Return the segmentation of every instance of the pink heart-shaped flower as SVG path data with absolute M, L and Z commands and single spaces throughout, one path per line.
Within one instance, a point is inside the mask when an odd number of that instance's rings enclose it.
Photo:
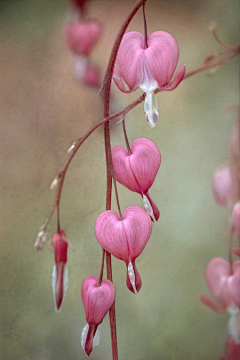
M 124 212 L 122 221 L 120 220 L 118 214 L 113 210 L 106 211 L 99 215 L 96 221 L 95 230 L 96 237 L 100 245 L 118 259 L 125 261 L 128 268 L 127 284 L 131 291 L 137 292 L 141 286 L 141 278 L 135 267 L 135 260 L 142 252 L 151 234 L 152 226 L 150 218 L 144 210 L 137 206 L 132 206 L 127 208 Z M 135 291 L 132 282 L 134 282 L 137 291 Z
M 92 350 L 93 346 L 93 340 L 98 326 L 103 320 L 107 313 L 110 309 L 114 303 L 116 294 L 114 286 L 112 282 L 108 280 L 103 280 L 99 285 L 99 279 L 94 275 L 89 275 L 83 282 L 81 289 L 81 294 L 85 312 L 88 325 L 87 333 L 83 342 L 83 346 L 85 353 L 89 356 Z
M 84 55 L 88 55 L 97 41 L 99 37 L 100 31 L 100 25 L 98 21 L 94 20 L 87 21 L 80 20 L 67 24 L 65 30 L 65 34 L 66 42 L 70 50 L 77 54 Z
M 159 150 L 155 144 L 151 140 L 144 138 L 138 138 L 131 144 L 131 154 L 122 146 L 116 146 L 112 148 L 112 158 L 114 173 L 117 180 L 119 182 L 130 190 L 138 193 L 142 196 L 145 195 L 149 201 L 152 207 L 155 219 L 158 220 L 160 213 L 157 207 L 150 197 L 148 191 L 155 179 L 161 163 L 161 155 Z
M 220 258 L 213 258 L 208 264 L 206 270 L 206 279 L 209 289 L 216 300 L 218 304 L 217 306 L 207 295 L 201 295 L 200 300 L 215 311 L 219 313 L 225 313 L 228 309 L 231 313 L 231 307 L 236 306 L 240 309 L 240 260 L 235 261 L 232 266 L 224 259 Z

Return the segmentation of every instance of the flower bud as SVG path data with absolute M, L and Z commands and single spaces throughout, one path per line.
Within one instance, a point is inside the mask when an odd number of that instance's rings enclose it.
M 81 289 L 81 294 L 85 312 L 86 316 L 87 325 L 84 327 L 81 338 L 81 344 L 86 355 L 89 356 L 92 351 L 93 347 L 98 344 L 98 339 L 94 338 L 98 335 L 96 335 L 98 325 L 102 322 L 107 313 L 112 306 L 115 300 L 115 295 L 116 295 L 114 286 L 112 282 L 108 280 L 103 280 L 99 285 L 99 279 L 94 275 L 89 275 L 83 282 Z
M 141 278 L 135 266 L 135 259 L 141 254 L 149 239 L 151 234 L 152 228 L 151 220 L 147 213 L 141 208 L 137 206 L 132 206 L 127 208 L 124 212 L 122 221 L 120 220 L 118 215 L 115 211 L 109 210 L 104 212 L 98 216 L 95 226 L 95 235 L 100 245 L 107 251 L 117 258 L 124 261 L 127 267 L 127 279 L 126 281 L 128 289 L 134 293 L 139 291 L 142 283 Z
M 52 289 L 54 297 L 55 309 L 58 313 L 61 309 L 61 308 L 68 286 L 68 271 L 66 266 L 67 258 L 67 254 L 68 244 L 66 240 L 66 236 L 65 232 L 61 229 L 60 233 L 54 233 L 52 237 L 51 242 L 54 248 L 55 256 L 55 264 L 52 270 Z
M 112 158 L 114 173 L 117 180 L 119 182 L 130 190 L 139 193 L 143 198 L 144 205 L 148 213 L 152 218 L 154 220 L 158 220 L 160 213 L 156 205 L 151 198 L 148 191 L 153 184 L 161 163 L 161 155 L 158 148 L 151 140 L 144 138 L 139 138 L 134 141 L 131 146 L 131 154 L 129 154 L 125 148 L 121 146 L 115 146 L 112 150 Z

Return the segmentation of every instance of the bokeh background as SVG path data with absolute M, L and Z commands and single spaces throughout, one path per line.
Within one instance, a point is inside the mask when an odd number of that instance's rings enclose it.
M 100 274 L 101 251 L 94 234 L 95 219 L 105 208 L 105 168 L 103 130 L 99 129 L 85 142 L 69 169 L 65 182 L 61 205 L 61 219 L 62 227 L 75 246 L 76 253 L 69 252 L 68 262 L 70 284 L 62 312 L 55 313 L 50 281 L 54 255 L 46 246 L 41 254 L 34 251 L 33 246 L 38 229 L 48 213 L 54 195 L 49 189 L 49 184 L 66 158 L 66 151 L 73 140 L 81 136 L 98 120 L 102 118 L 102 102 L 95 89 L 88 89 L 75 81 L 72 75 L 73 57 L 65 45 L 62 34 L 68 8 L 67 0 L 9 0 L 0 2 L 0 46 L 1 194 L 0 294 L 0 359 L 5 360 L 80 360 L 85 358 L 80 346 L 80 335 L 86 321 L 80 294 L 81 282 L 90 274 Z M 157 128 L 152 129 L 146 124 L 142 103 L 127 115 L 126 124 L 130 142 L 139 137 L 147 137 L 156 143 L 162 153 L 162 164 L 150 194 L 161 210 L 161 216 L 143 253 L 136 261 L 143 283 L 140 293 L 135 296 L 125 286 L 126 268 L 123 262 L 113 259 L 113 276 L 117 294 L 116 304 L 119 360 L 217 360 L 223 351 L 227 333 L 227 315 L 217 315 L 199 302 L 198 293 L 209 293 L 204 279 L 205 265 L 214 256 L 228 257 L 228 233 L 229 211 L 216 206 L 211 191 L 211 180 L 214 170 L 227 161 L 229 140 L 235 119 L 238 100 L 238 58 L 210 77 L 204 72 L 186 80 L 175 91 L 157 94 L 160 117 Z M 238 0 L 167 1 L 149 0 L 145 6 L 149 33 L 158 30 L 168 31 L 177 39 L 180 49 L 179 66 L 185 62 L 187 71 L 197 67 L 205 56 L 221 49 L 206 27 L 213 18 L 218 24 L 217 33 L 224 42 L 233 43 L 239 42 L 239 25 L 240 5 Z M 103 75 L 118 30 L 134 1 L 92 0 L 87 7 L 89 18 L 98 18 L 103 24 L 101 38 L 91 55 L 91 61 L 101 67 Z M 109 323 L 107 316 L 101 326 L 101 342 L 91 355 L 92 360 L 111 360 Z M 113 83 L 114 110 L 121 109 L 142 94 L 140 89 L 130 95 L 122 94 Z M 118 185 L 122 210 L 131 205 L 143 206 L 140 196 Z M 122 129 L 115 121 L 112 126 L 112 145 L 124 144 Z M 142 13 L 138 12 L 128 29 L 143 32 Z M 55 217 L 51 224 L 51 234 L 56 230 Z

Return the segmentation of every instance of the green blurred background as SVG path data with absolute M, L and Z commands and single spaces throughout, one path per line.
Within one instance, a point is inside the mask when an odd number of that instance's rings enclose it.
M 103 115 L 101 98 L 94 89 L 87 89 L 74 80 L 72 74 L 73 57 L 64 44 L 62 33 L 68 7 L 67 0 L 14 0 L 0 2 L 0 51 L 1 187 L 0 299 L 0 359 L 5 360 L 79 360 L 85 358 L 80 346 L 80 335 L 86 321 L 80 294 L 81 282 L 90 274 L 100 274 L 101 251 L 94 234 L 95 219 L 105 209 L 105 168 L 103 131 L 99 128 L 84 144 L 70 167 L 65 183 L 61 206 L 62 227 L 77 249 L 75 254 L 69 253 L 70 285 L 61 314 L 55 314 L 50 281 L 54 255 L 45 247 L 42 253 L 36 253 L 33 247 L 37 232 L 52 204 L 53 194 L 49 189 L 49 184 L 66 158 L 66 152 L 72 141 L 84 134 Z M 140 293 L 135 296 L 125 286 L 126 268 L 123 262 L 113 259 L 113 276 L 117 294 L 116 304 L 119 360 L 217 360 L 222 352 L 227 335 L 227 315 L 217 315 L 199 302 L 197 294 L 208 291 L 204 278 L 205 266 L 211 258 L 217 256 L 228 257 L 228 210 L 218 208 L 214 202 L 211 191 L 211 178 L 214 170 L 227 161 L 229 139 L 236 116 L 236 108 L 230 111 L 225 109 L 238 104 L 238 59 L 223 67 L 211 78 L 204 72 L 184 81 L 175 91 L 157 94 L 160 117 L 157 128 L 151 129 L 144 119 L 143 103 L 130 112 L 125 120 L 130 141 L 140 137 L 147 137 L 156 143 L 162 153 L 162 164 L 150 194 L 161 210 L 161 216 L 143 253 L 136 261 L 143 283 Z M 221 49 L 207 29 L 208 22 L 213 19 L 218 23 L 217 33 L 224 42 L 233 43 L 239 42 L 239 24 L 240 4 L 238 0 L 167 1 L 149 0 L 145 6 L 149 33 L 158 30 L 168 31 L 177 39 L 180 49 L 179 66 L 185 63 L 188 71 L 198 66 L 206 55 Z M 102 36 L 91 55 L 91 60 L 105 71 L 110 51 L 118 30 L 134 1 L 92 0 L 88 6 L 89 17 L 98 18 L 103 24 Z M 107 316 L 101 326 L 101 343 L 92 353 L 91 360 L 111 360 L 109 324 Z M 114 109 L 120 109 L 141 95 L 140 89 L 129 95 L 121 93 L 113 83 Z M 143 206 L 140 196 L 118 185 L 122 210 L 131 205 Z M 112 145 L 124 144 L 121 125 L 112 124 Z M 142 15 L 140 11 L 129 26 L 129 30 L 143 31 Z M 51 224 L 51 233 L 56 230 L 55 217 Z

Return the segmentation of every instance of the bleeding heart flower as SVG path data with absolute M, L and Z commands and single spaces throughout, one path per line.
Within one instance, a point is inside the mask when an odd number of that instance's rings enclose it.
M 139 87 L 147 93 L 144 107 L 146 114 L 146 118 L 151 127 L 155 127 L 158 119 L 158 111 L 157 102 L 153 92 L 158 88 L 165 91 L 174 90 L 182 80 L 185 74 L 185 65 L 181 66 L 178 70 L 171 84 L 170 83 L 176 69 L 179 55 L 179 50 L 177 42 L 169 33 L 162 31 L 157 31 L 150 34 L 147 38 L 147 48 L 145 48 L 145 42 L 144 37 L 140 32 L 133 31 L 125 34 L 123 38 L 117 55 L 116 64 L 113 75 L 113 79 L 120 90 L 128 93 L 134 91 Z M 125 87 L 123 81 L 129 86 L 129 91 Z
M 110 309 L 114 303 L 116 294 L 114 286 L 112 282 L 108 280 L 103 280 L 99 286 L 99 279 L 94 275 L 89 275 L 83 282 L 81 289 L 81 294 L 85 312 L 87 324 L 84 328 L 81 337 L 81 344 L 84 351 L 87 356 L 89 356 L 94 346 L 98 345 L 99 341 L 99 334 L 97 330 L 98 326 L 103 320 L 107 313 Z
M 79 20 L 78 21 L 72 22 L 67 24 L 65 30 L 65 36 L 67 44 L 70 50 L 77 54 L 82 55 L 88 55 L 97 41 L 99 37 L 100 31 L 100 25 L 98 21 L 94 20 L 87 21 Z
M 225 206 L 230 204 L 231 200 L 231 186 L 232 188 L 231 181 L 231 175 L 230 170 L 228 166 L 225 166 L 215 172 L 213 177 L 212 184 L 212 189 L 213 193 L 216 203 L 222 206 Z
M 112 148 L 112 158 L 114 173 L 117 180 L 119 182 L 130 190 L 139 193 L 143 198 L 144 205 L 149 215 L 151 216 L 153 220 L 158 220 L 160 213 L 156 205 L 152 200 L 148 192 L 154 181 L 161 163 L 161 155 L 158 148 L 151 140 L 144 138 L 139 138 L 134 141 L 131 146 L 131 155 L 123 146 L 116 146 Z
M 240 344 L 236 344 L 234 341 L 233 337 L 230 336 L 227 341 L 225 347 L 225 355 L 220 358 L 220 360 L 240 360 Z
M 231 314 L 231 308 L 234 306 L 240 309 L 240 260 L 235 261 L 232 266 L 223 258 L 213 258 L 208 264 L 206 268 L 206 279 L 209 289 L 216 300 L 217 304 L 210 298 L 206 295 L 200 295 L 200 300 L 209 307 L 213 310 L 218 313 L 224 313 L 228 310 Z
M 100 245 L 118 259 L 125 261 L 126 265 L 128 269 L 126 283 L 129 290 L 135 293 L 139 291 L 142 283 L 141 278 L 135 266 L 135 260 L 142 252 L 146 244 L 150 237 L 152 229 L 152 226 L 150 218 L 146 212 L 141 208 L 137 206 L 130 206 L 124 212 L 122 221 L 116 212 L 111 210 L 106 211 L 99 215 L 96 221 L 95 230 L 96 237 Z
M 240 201 L 236 203 L 233 208 L 232 213 L 232 225 L 234 230 L 236 234 L 240 237 Z
M 54 248 L 55 256 L 55 264 L 52 270 L 52 288 L 56 312 L 59 312 L 63 303 L 68 286 L 69 281 L 68 276 L 68 270 L 66 264 L 67 260 L 67 256 L 68 244 L 65 232 L 61 229 L 60 233 L 54 233 L 52 236 L 51 242 Z
M 220 314 L 227 312 L 231 315 L 228 323 L 228 328 L 230 333 L 234 338 L 235 342 L 239 344 L 240 342 L 240 260 L 235 261 L 232 266 L 225 260 L 221 258 L 213 258 L 208 264 L 206 270 L 206 279 L 209 289 L 216 300 L 216 304 L 209 296 L 203 294 L 199 296 L 200 300 L 214 311 Z

